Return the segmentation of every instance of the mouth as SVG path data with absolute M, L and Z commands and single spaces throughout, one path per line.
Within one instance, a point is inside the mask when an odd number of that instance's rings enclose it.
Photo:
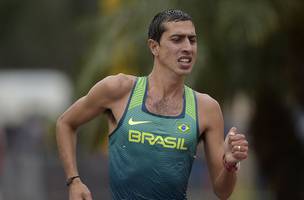
M 178 57 L 178 62 L 185 64 L 187 64 L 191 63 L 192 59 L 190 56 L 183 56 L 179 58 Z

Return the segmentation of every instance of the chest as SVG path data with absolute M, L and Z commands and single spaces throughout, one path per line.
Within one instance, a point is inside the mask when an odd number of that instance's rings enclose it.
M 183 106 L 183 100 L 182 98 L 178 99 L 162 98 L 156 98 L 150 95 L 148 95 L 145 101 L 145 105 L 148 110 L 153 113 L 160 115 L 167 115 L 171 116 L 178 115 L 182 112 Z
M 145 151 L 147 150 L 155 152 L 164 151 L 177 152 L 194 154 L 197 140 L 196 124 L 194 120 L 190 117 L 184 113 L 182 115 L 174 117 L 163 116 L 159 116 L 146 112 L 146 110 L 141 107 L 136 107 L 135 109 L 129 110 L 125 117 L 124 121 L 122 125 L 118 130 L 121 133 L 115 136 L 121 138 L 118 140 L 124 141 L 125 144 L 130 144 L 129 149 L 134 149 L 133 153 Z

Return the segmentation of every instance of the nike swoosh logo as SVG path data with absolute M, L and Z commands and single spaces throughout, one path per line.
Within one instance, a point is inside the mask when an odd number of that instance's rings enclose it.
M 151 123 L 151 121 L 133 121 L 133 120 L 131 117 L 128 122 L 129 125 L 135 125 L 142 124 Z

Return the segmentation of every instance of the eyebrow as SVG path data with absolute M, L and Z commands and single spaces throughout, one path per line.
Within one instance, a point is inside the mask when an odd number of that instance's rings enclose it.
M 174 34 L 170 36 L 170 38 L 178 36 L 176 37 L 188 37 L 195 38 L 198 36 L 195 34 Z

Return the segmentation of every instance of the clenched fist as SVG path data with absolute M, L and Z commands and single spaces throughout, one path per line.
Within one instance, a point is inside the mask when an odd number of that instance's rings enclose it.
M 248 142 L 246 139 L 245 135 L 238 133 L 236 128 L 234 127 L 232 127 L 228 133 L 225 139 L 225 162 L 229 164 L 231 164 L 239 162 L 247 158 L 248 156 Z

